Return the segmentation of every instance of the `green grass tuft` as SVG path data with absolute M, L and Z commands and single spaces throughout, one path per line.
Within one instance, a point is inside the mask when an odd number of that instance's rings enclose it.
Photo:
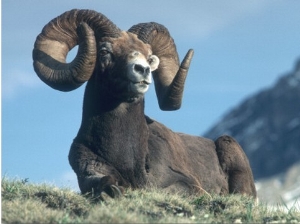
M 45 184 L 41 184 L 37 185 L 28 183 L 28 180 L 10 180 L 7 178 L 3 178 L 1 191 L 2 197 L 2 222 L 5 223 L 277 223 L 300 223 L 300 212 L 292 208 L 288 210 L 277 208 L 270 208 L 266 205 L 262 204 L 257 204 L 253 199 L 239 195 L 221 196 L 216 195 L 188 196 L 177 194 L 170 194 L 158 189 L 144 190 L 127 190 L 122 198 L 112 199 L 107 197 L 105 201 L 96 201 L 78 193 L 74 192 L 69 189 L 63 189 Z

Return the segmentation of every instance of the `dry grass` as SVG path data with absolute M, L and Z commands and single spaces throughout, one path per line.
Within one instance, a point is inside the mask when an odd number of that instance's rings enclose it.
M 31 184 L 21 180 L 10 180 L 3 177 L 1 190 L 2 196 L 2 222 L 5 223 L 235 223 L 300 223 L 300 212 L 292 208 L 287 211 L 283 209 L 271 209 L 264 205 L 260 204 L 256 205 L 254 200 L 238 195 L 234 195 L 225 197 L 219 196 L 211 196 L 205 195 L 201 196 L 189 197 L 183 195 L 169 194 L 157 189 L 147 190 L 127 190 L 123 198 L 115 199 L 108 198 L 105 202 L 98 201 L 84 196 L 68 189 L 61 189 L 44 184 L 37 185 Z

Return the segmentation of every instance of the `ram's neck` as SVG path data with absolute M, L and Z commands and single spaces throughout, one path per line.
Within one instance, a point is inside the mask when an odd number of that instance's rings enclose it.
M 144 99 L 142 98 L 137 99 L 132 102 L 119 102 L 101 94 L 90 94 L 88 89 L 85 94 L 82 121 L 81 127 L 75 141 L 80 142 L 118 169 L 122 176 L 126 176 L 129 180 L 134 178 L 139 180 L 132 180 L 132 185 L 139 185 L 143 182 L 145 182 L 145 160 L 148 150 L 148 128 L 144 114 Z

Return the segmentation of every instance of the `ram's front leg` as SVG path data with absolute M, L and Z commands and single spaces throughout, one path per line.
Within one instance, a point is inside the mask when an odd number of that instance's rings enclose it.
M 106 193 L 108 195 L 113 198 L 121 196 L 124 190 L 124 187 L 128 187 L 128 185 L 123 179 L 116 169 L 110 165 L 100 157 L 93 152 L 88 148 L 82 144 L 76 143 L 74 142 L 71 147 L 69 154 L 69 162 L 71 166 L 76 174 L 78 179 L 78 183 L 82 194 L 90 194 L 96 197 L 102 198 L 102 193 Z

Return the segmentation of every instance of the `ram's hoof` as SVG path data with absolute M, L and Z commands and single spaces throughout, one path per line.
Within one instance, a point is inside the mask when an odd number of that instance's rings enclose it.
M 110 185 L 110 186 L 106 188 L 106 190 L 100 193 L 100 199 L 103 201 L 107 201 L 112 199 L 113 198 L 119 198 L 123 195 L 122 191 L 123 190 L 118 187 L 119 186 L 114 185 Z
M 113 189 L 114 198 L 118 198 L 122 196 L 123 194 L 119 187 L 115 185 L 111 185 L 112 191 Z

